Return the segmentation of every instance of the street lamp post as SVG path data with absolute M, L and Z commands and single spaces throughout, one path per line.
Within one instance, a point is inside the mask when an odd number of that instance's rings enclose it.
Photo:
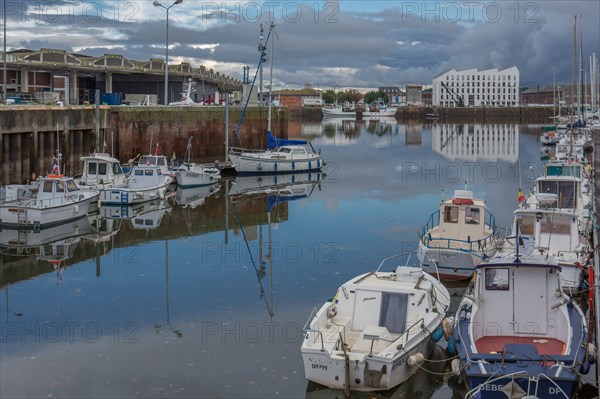
M 7 62 L 6 41 L 6 36 L 7 28 L 6 30 L 7 17 L 6 4 L 6 0 L 4 0 L 3 3 L 3 97 L 2 99 L 4 103 L 6 103 L 7 89 Z
M 156 7 L 163 7 L 166 11 L 166 45 L 165 68 L 164 104 L 168 106 L 168 65 L 169 35 L 169 9 L 174 6 L 183 2 L 183 0 L 176 0 L 173 4 L 168 7 L 166 7 L 159 2 L 158 0 L 154 0 L 152 4 Z

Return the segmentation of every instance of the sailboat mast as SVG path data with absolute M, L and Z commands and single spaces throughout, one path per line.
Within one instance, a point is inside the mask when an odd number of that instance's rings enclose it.
M 579 85 L 580 88 L 579 93 L 579 97 L 578 101 L 580 109 L 579 117 L 580 117 L 582 124 L 584 120 L 584 106 L 583 102 L 585 86 L 584 85 L 584 78 L 583 55 L 583 46 L 582 19 L 582 15 L 580 15 L 580 22 L 579 26 L 580 32 L 580 57 L 579 64 L 580 68 Z
M 576 58 L 576 33 L 577 17 L 575 14 L 574 19 L 573 37 L 572 72 L 572 80 L 570 93 L 571 113 L 571 129 L 573 129 L 574 121 L 574 91 L 576 71 L 575 72 Z
M 556 69 L 554 65 L 553 67 L 553 116 L 557 117 L 556 108 Z M 556 119 L 555 122 L 557 122 Z
M 268 116 L 268 132 L 271 133 L 272 121 L 271 122 L 272 102 L 273 80 L 273 55 L 274 39 L 275 38 L 271 37 L 270 48 L 270 84 L 269 93 Z M 275 27 L 274 20 L 270 23 L 270 35 L 272 36 Z

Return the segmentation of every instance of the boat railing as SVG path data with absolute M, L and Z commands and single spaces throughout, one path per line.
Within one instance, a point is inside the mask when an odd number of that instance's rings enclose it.
M 424 225 L 420 236 L 423 243 L 426 247 L 431 247 L 433 243 L 438 244 L 432 247 L 437 249 L 450 249 L 468 253 L 483 258 L 485 258 L 472 252 L 477 251 L 481 251 L 486 249 L 492 242 L 498 238 L 498 228 L 496 224 L 495 218 L 486 208 L 484 223 L 488 226 L 491 231 L 491 233 L 485 237 L 477 240 L 468 238 L 465 241 L 464 239 L 441 237 L 440 238 L 432 237 L 428 231 L 439 225 L 439 210 L 431 214 L 428 222 Z M 447 244 L 444 247 L 443 243 Z
M 324 341 L 323 332 L 317 329 L 314 329 L 310 327 L 310 325 L 312 321 L 316 316 L 317 312 L 317 308 L 315 307 L 312 311 L 307 320 L 303 328 L 303 332 L 306 333 L 313 333 L 317 334 L 320 338 L 321 344 L 321 351 L 325 351 L 324 345 Z
M 425 321 L 426 320 L 422 317 L 410 326 L 395 340 L 392 342 L 396 342 L 404 338 L 404 342 L 408 342 L 408 337 L 410 334 L 410 332 L 414 327 L 419 326 L 423 331 L 426 327 L 424 323 Z M 401 349 L 401 344 L 398 344 L 398 345 L 397 349 Z
M 385 263 L 389 260 L 408 255 L 407 259 L 404 265 L 403 266 L 407 267 L 411 267 L 409 264 L 410 261 L 412 256 L 416 254 L 416 251 L 411 251 L 407 252 L 403 252 L 398 254 L 393 255 L 383 259 L 378 267 L 375 271 L 375 273 L 378 273 Z M 421 271 L 419 267 L 419 272 Z

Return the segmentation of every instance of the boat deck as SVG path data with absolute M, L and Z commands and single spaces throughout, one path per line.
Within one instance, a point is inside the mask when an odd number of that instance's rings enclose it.
M 475 345 L 479 353 L 503 352 L 506 345 L 509 344 L 529 344 L 534 345 L 539 355 L 555 355 L 564 354 L 566 347 L 565 343 L 557 339 L 548 337 L 533 337 L 529 336 L 525 337 L 513 336 L 485 336 L 476 341 Z

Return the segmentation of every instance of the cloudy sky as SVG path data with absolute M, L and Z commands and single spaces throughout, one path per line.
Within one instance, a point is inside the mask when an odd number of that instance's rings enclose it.
M 551 83 L 555 65 L 558 82 L 569 82 L 571 78 L 573 27 L 573 15 L 582 15 L 584 58 L 586 65 L 592 51 L 600 54 L 600 2 L 594 0 L 572 1 L 369 1 L 363 0 L 319 1 L 213 1 L 185 0 L 169 10 L 170 62 L 188 61 L 194 66 L 203 65 L 241 80 L 244 65 L 250 66 L 253 75 L 258 59 L 257 45 L 261 22 L 267 27 L 270 16 L 274 17 L 276 25 L 274 76 L 276 82 L 289 86 L 309 84 L 318 87 L 364 87 L 395 86 L 411 83 L 430 84 L 433 77 L 450 69 L 486 68 L 504 68 L 516 65 L 520 69 L 522 85 Z M 9 49 L 58 48 L 89 55 L 116 53 L 137 60 L 165 57 L 165 9 L 153 6 L 151 0 L 112 1 L 71 1 L 7 0 L 7 45 Z M 160 0 L 164 6 L 170 6 L 174 0 Z

